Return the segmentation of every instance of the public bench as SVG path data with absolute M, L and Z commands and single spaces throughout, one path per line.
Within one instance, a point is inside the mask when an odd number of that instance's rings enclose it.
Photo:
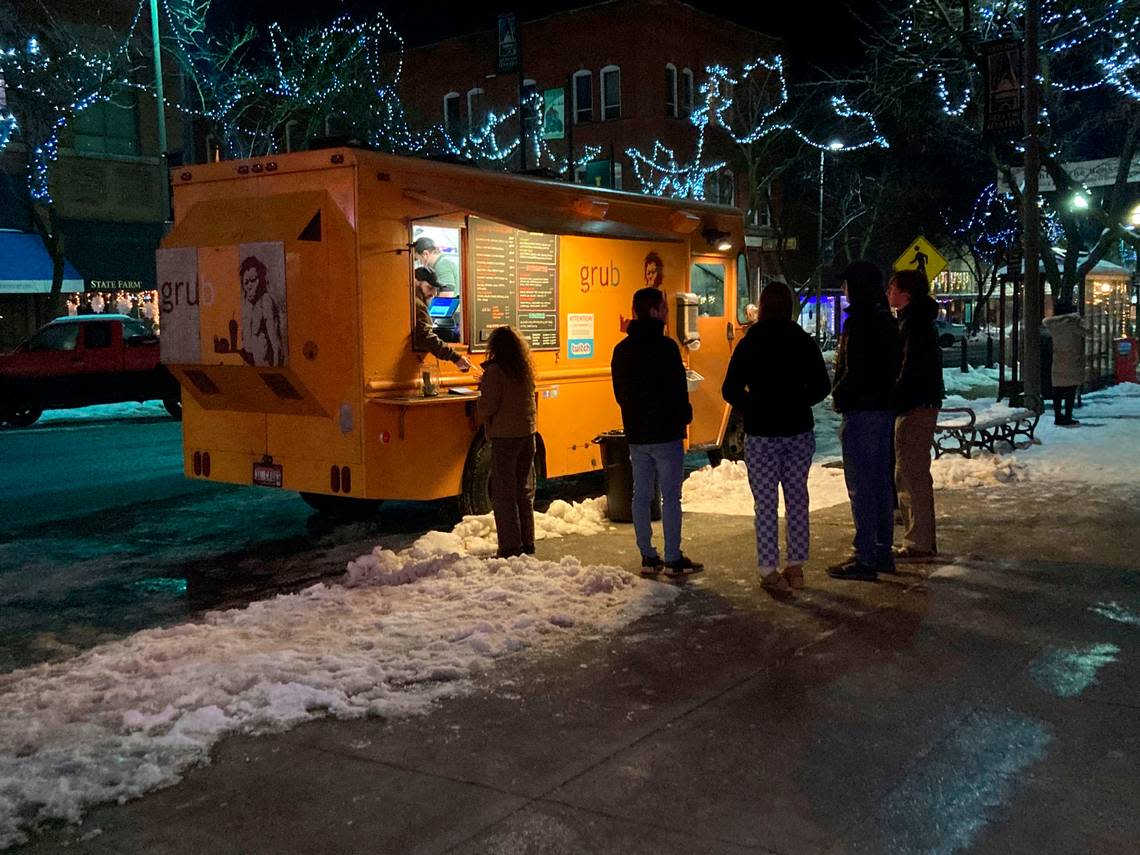
M 1025 408 L 1012 408 L 996 405 L 979 413 L 969 406 L 940 409 L 934 436 L 933 445 L 936 460 L 945 454 L 957 454 L 970 459 L 974 451 L 985 451 L 995 453 L 997 443 L 1005 443 L 1015 449 L 1020 438 L 1028 444 L 1032 443 L 1040 414 Z

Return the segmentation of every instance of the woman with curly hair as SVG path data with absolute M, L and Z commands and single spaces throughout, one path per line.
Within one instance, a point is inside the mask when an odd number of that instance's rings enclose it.
M 535 492 L 533 465 L 535 453 L 535 377 L 527 343 L 510 325 L 493 329 L 488 341 L 488 358 L 483 364 L 478 411 L 492 446 L 490 492 L 498 539 L 498 557 L 535 553 L 533 504 Z

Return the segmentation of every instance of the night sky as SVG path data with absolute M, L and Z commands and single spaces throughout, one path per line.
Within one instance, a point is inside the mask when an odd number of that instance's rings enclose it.
M 784 40 L 785 54 L 793 74 L 803 77 L 813 64 L 835 73 L 857 63 L 861 56 L 858 35 L 861 29 L 847 2 L 835 0 L 800 0 L 790 3 L 715 3 L 708 0 L 692 0 L 691 5 Z M 288 0 L 250 0 L 241 4 L 215 3 L 214 14 L 219 21 L 228 13 L 238 20 L 264 24 L 274 19 L 300 25 L 329 21 L 343 9 L 365 15 L 379 7 L 410 46 L 435 42 L 455 35 L 494 27 L 498 13 L 511 10 L 510 5 L 494 6 L 487 4 L 422 5 L 415 3 L 378 3 L 367 0 L 338 0 L 328 4 Z M 589 0 L 573 2 L 533 2 L 514 7 L 525 21 L 554 12 L 590 5 Z M 876 4 L 856 3 L 860 15 L 874 10 Z

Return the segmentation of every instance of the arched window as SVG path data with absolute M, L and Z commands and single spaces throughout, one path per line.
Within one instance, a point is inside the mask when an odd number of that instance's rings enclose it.
M 671 63 L 667 63 L 665 67 L 665 105 L 667 117 L 675 117 L 678 115 L 677 106 L 677 68 Z
M 681 73 L 680 110 L 681 117 L 687 118 L 691 116 L 693 106 L 694 92 L 694 81 L 693 72 L 688 68 L 684 68 Z
M 461 132 L 461 112 L 460 93 L 452 91 L 446 94 L 443 99 L 443 108 L 444 128 L 446 133 L 451 136 L 458 136 Z
M 610 65 L 601 69 L 601 82 L 602 120 L 618 119 L 621 115 L 621 101 L 620 68 L 615 65 Z
M 467 93 L 468 123 L 468 130 L 473 133 L 481 129 L 486 117 L 484 111 L 483 101 L 484 89 L 476 87 L 471 89 Z
M 573 74 L 573 109 L 574 123 L 578 124 L 593 121 L 592 88 L 592 73 L 588 70 L 579 70 Z
M 521 93 L 523 129 L 525 137 L 529 138 L 533 136 L 538 123 L 537 121 L 539 108 L 537 84 L 535 80 L 524 79 Z

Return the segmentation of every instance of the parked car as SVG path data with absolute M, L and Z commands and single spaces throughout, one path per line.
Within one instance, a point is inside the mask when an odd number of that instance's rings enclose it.
M 967 329 L 965 325 L 951 322 L 945 319 L 940 318 L 935 321 L 937 330 L 939 346 L 948 347 L 958 343 L 966 337 L 967 333 Z
M 14 426 L 28 426 L 35 422 L 45 409 L 74 408 L 98 404 L 160 399 L 173 418 L 181 419 L 181 393 L 177 381 L 160 362 L 158 338 L 142 322 L 123 315 L 86 315 L 55 319 L 40 329 L 10 354 L 0 355 L 0 420 Z

